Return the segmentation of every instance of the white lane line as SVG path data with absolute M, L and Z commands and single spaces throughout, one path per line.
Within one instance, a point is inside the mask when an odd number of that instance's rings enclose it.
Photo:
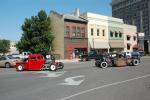
M 137 77 L 135 78 L 122 81 L 109 84 L 108 84 L 94 88 L 80 92 L 70 96 L 60 99 L 61 100 L 66 100 L 74 97 L 77 96 L 90 92 L 96 90 L 100 89 L 111 86 L 120 84 L 125 83 L 131 81 L 137 80 L 143 78 L 150 77 L 150 74 L 147 74 L 147 75 L 139 77 Z

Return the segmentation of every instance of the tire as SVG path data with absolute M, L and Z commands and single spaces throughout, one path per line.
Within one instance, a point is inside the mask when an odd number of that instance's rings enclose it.
M 95 61 L 95 65 L 96 67 L 100 67 L 100 62 L 99 61 Z
M 64 64 L 61 62 L 60 61 L 59 68 L 62 69 L 64 68 Z
M 57 69 L 56 65 L 52 64 L 51 66 L 50 64 L 50 70 L 52 71 L 56 71 Z
M 5 68 L 10 68 L 11 66 L 9 62 L 5 63 Z
M 103 68 L 107 68 L 108 67 L 108 63 L 104 61 L 103 63 L 102 61 L 100 65 L 102 65 L 99 67 Z
M 24 69 L 24 67 L 21 63 L 19 66 L 18 64 L 17 71 L 23 71 Z
M 133 63 L 132 61 L 133 66 L 138 66 L 139 64 L 139 60 L 137 59 L 133 59 Z

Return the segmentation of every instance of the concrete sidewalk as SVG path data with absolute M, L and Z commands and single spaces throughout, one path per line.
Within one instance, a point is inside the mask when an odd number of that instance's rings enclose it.
M 145 58 L 150 59 L 150 56 L 146 55 L 148 56 L 144 56 L 141 58 Z
M 59 61 L 63 62 L 64 63 L 68 63 L 79 62 L 80 59 L 60 59 Z

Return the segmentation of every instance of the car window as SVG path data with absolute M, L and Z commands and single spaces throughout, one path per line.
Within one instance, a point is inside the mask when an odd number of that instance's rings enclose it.
M 6 56 L 10 59 L 15 59 L 15 57 L 11 56 Z
M 32 57 L 29 59 L 33 60 L 36 60 L 36 57 Z
M 6 57 L 1 57 L 0 60 L 6 60 Z

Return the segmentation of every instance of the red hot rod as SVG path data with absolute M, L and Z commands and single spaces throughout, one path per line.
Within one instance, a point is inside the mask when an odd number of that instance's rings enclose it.
M 54 59 L 50 59 L 48 60 L 44 58 L 42 54 L 32 54 L 28 56 L 28 58 L 23 59 L 23 60 L 16 63 L 16 69 L 17 71 L 30 70 L 34 70 L 32 71 L 39 70 L 37 71 L 42 70 L 47 70 L 56 71 L 58 69 L 63 69 L 64 65 L 62 62 L 57 61 Z

